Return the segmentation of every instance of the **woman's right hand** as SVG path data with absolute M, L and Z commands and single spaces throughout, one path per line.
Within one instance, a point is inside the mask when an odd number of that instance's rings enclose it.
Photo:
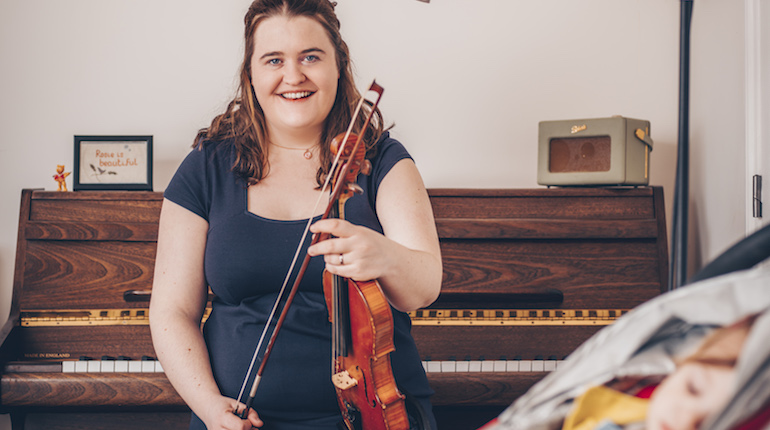
M 210 402 L 205 414 L 205 418 L 201 417 L 205 424 L 208 430 L 247 430 L 260 427 L 264 424 L 259 418 L 257 413 L 254 409 L 250 409 L 246 419 L 242 419 L 235 414 L 235 410 L 242 411 L 245 405 L 227 397 L 222 396 L 218 396 Z

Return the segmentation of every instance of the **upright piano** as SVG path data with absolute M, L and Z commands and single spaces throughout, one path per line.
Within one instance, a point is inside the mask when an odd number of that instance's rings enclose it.
M 441 243 L 445 279 L 439 300 L 428 308 L 411 313 L 414 336 L 435 394 L 433 400 L 440 430 L 477 428 L 489 420 L 560 363 L 589 336 L 630 309 L 666 290 L 668 266 L 663 193 L 660 187 L 633 188 L 481 189 L 429 189 Z M 106 191 L 54 192 L 23 190 L 10 318 L 0 331 L 0 412 L 10 413 L 14 429 L 186 429 L 190 413 L 155 360 L 147 321 L 162 193 L 152 192 Z

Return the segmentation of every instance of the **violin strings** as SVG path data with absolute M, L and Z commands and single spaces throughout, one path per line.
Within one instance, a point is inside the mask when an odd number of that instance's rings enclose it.
M 242 385 L 236 400 L 241 401 L 263 343 L 282 299 L 301 252 L 302 246 L 306 239 L 314 218 L 313 214 L 315 214 L 325 193 L 340 159 L 355 122 L 352 119 L 342 141 L 342 145 L 338 150 L 332 163 L 329 173 L 326 177 L 320 193 L 306 224 L 291 263 L 277 297 L 263 329 L 251 360 Z M 364 102 L 363 94 L 357 105 L 352 118 L 356 119 Z

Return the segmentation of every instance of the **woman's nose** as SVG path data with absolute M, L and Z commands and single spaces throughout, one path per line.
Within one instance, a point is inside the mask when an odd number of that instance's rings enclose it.
M 288 63 L 284 69 L 284 82 L 291 85 L 297 85 L 305 81 L 306 77 L 304 73 L 300 64 L 292 63 Z

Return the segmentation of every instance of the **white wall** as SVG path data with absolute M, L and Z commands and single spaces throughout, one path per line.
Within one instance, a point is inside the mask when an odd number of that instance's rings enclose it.
M 664 186 L 668 213 L 671 207 L 677 141 L 679 2 L 668 0 L 434 0 L 429 4 L 411 0 L 339 0 L 338 12 L 355 61 L 361 89 L 375 77 L 386 90 L 382 105 L 388 119 L 397 123 L 394 133 L 411 150 L 429 187 L 536 187 L 537 121 L 621 115 L 651 120 L 654 143 L 651 184 Z M 7 315 L 12 285 L 20 190 L 31 187 L 56 188 L 52 177 L 57 163 L 72 168 L 74 134 L 154 134 L 155 191 L 163 190 L 199 128 L 206 126 L 233 94 L 241 47 L 242 17 L 250 0 L 1 0 L 0 7 L 0 170 L 2 177 L 0 223 L 0 315 Z M 745 203 L 743 1 L 698 0 L 693 17 L 691 152 L 691 268 L 711 259 L 743 235 Z

